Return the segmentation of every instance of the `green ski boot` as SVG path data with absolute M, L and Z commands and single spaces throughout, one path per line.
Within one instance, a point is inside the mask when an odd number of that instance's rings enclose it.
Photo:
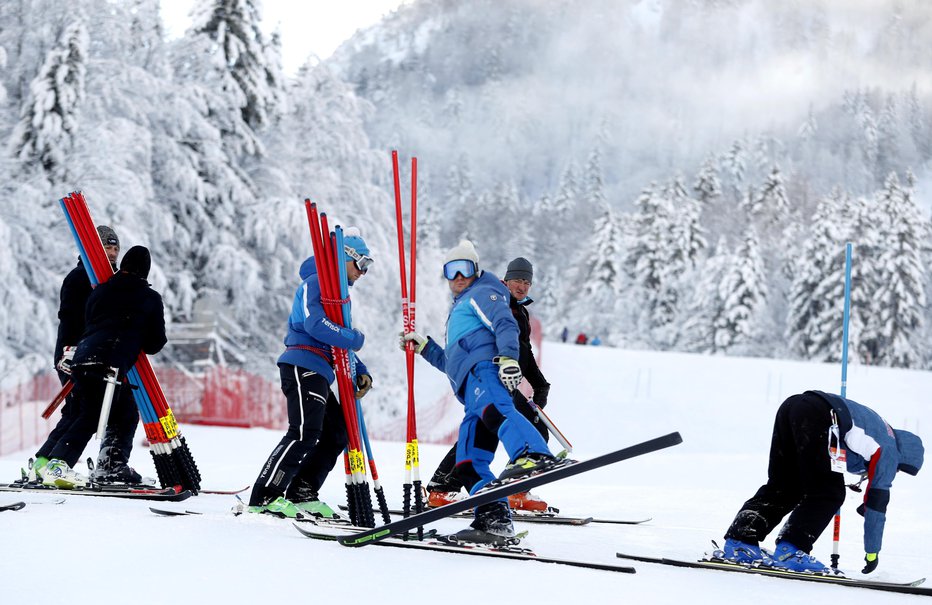
M 304 518 L 304 515 L 293 503 L 281 496 L 264 505 L 254 506 L 248 506 L 247 511 L 251 513 L 264 514 L 268 514 L 285 518 L 296 519 Z
M 340 517 L 327 504 L 322 501 L 317 499 L 303 502 L 296 502 L 294 505 L 301 511 L 312 517 L 333 519 L 337 519 Z

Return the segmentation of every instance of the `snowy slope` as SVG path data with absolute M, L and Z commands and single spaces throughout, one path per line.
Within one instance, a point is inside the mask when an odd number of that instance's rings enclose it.
M 129 592 L 171 594 L 172 603 L 336 602 L 348 599 L 388 605 L 439 599 L 446 605 L 467 602 L 588 603 L 596 601 L 642 603 L 716 603 L 741 595 L 761 604 L 837 599 L 858 603 L 904 603 L 915 597 L 697 570 L 682 570 L 635 563 L 636 576 L 379 547 L 351 549 L 303 538 L 286 522 L 268 518 L 232 517 L 227 512 L 235 501 L 229 496 L 201 496 L 175 506 L 208 512 L 200 517 L 160 518 L 149 513 L 147 503 L 72 497 L 54 506 L 45 495 L 0 493 L 0 502 L 24 499 L 31 503 L 23 511 L 0 513 L 0 577 L 6 587 L 3 604 L 61 603 L 64 585 L 73 603 L 124 602 Z M 709 539 L 719 539 L 737 508 L 764 480 L 770 428 L 776 406 L 786 396 L 807 388 L 838 389 L 838 366 L 627 351 L 546 343 L 542 365 L 554 386 L 548 411 L 573 442 L 582 458 L 678 429 L 686 441 L 678 447 L 538 489 L 539 494 L 566 512 L 608 517 L 654 517 L 643 526 L 523 527 L 532 531 L 527 542 L 541 554 L 613 563 L 616 550 L 693 559 L 709 547 Z M 908 580 L 932 574 L 932 525 L 926 512 L 932 495 L 932 473 L 925 469 L 919 476 L 896 479 L 877 580 Z M 183 430 L 203 472 L 205 487 L 235 487 L 249 484 L 279 436 L 278 432 L 185 426 Z M 929 442 L 930 411 L 925 394 L 932 390 L 932 373 L 851 367 L 848 395 L 878 409 L 892 424 L 917 430 Z M 841 566 L 857 576 L 863 554 L 854 494 L 843 508 Z M 382 442 L 375 444 L 381 476 L 392 500 L 400 502 L 404 444 Z M 447 448 L 426 444 L 421 449 L 422 477 L 426 480 Z M 14 477 L 28 453 L 0 458 L 0 477 Z M 332 476 L 322 495 L 333 504 L 342 502 L 341 478 Z M 155 472 L 141 448 L 133 455 L 136 467 L 149 474 Z M 827 560 L 832 547 L 828 534 L 816 546 L 815 554 Z M 464 526 L 462 519 L 437 523 L 441 531 Z M 30 579 L 42 588 L 26 587 Z

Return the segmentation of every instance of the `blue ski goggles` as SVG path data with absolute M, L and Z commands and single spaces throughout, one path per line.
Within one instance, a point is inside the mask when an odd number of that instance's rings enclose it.
M 458 259 L 446 263 L 443 267 L 443 273 L 446 280 L 454 280 L 458 274 L 465 278 L 473 277 L 477 271 L 477 265 L 473 261 L 465 259 Z
M 344 246 L 344 251 L 348 257 L 352 258 L 357 269 L 362 273 L 366 273 L 375 261 L 372 258 L 366 255 L 359 254 L 355 249 L 350 246 Z

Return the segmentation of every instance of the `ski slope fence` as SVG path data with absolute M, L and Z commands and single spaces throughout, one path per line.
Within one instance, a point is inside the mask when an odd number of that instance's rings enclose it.
M 175 367 L 156 366 L 155 371 L 170 406 L 179 423 L 249 428 L 254 427 L 285 429 L 288 423 L 285 399 L 277 382 L 243 370 L 224 366 L 213 366 L 197 374 Z M 42 443 L 60 418 L 61 406 L 47 421 L 40 416 L 61 389 L 57 374 L 49 373 L 36 376 L 12 388 L 0 390 L 0 455 L 26 450 Z M 448 390 L 434 401 L 417 406 L 419 441 L 427 443 L 454 443 L 463 407 Z M 404 440 L 406 422 L 403 414 L 393 420 L 369 425 L 370 438 L 385 440 Z M 532 317 L 532 338 L 540 363 L 541 341 L 539 321 Z M 528 395 L 532 394 L 524 382 L 521 389 Z
M 254 427 L 285 429 L 288 423 L 285 399 L 278 383 L 243 370 L 220 366 L 215 366 L 201 373 L 194 374 L 177 368 L 155 367 L 156 372 L 167 399 L 179 423 L 249 428 Z M 47 421 L 40 416 L 61 388 L 57 375 L 50 373 L 35 377 L 12 388 L 0 391 L 0 455 L 36 447 L 44 441 L 61 416 L 61 407 Z M 425 428 L 441 423 L 442 418 L 462 418 L 462 407 L 451 395 L 440 398 L 434 405 L 422 406 L 419 410 L 419 418 Z M 404 440 L 404 421 L 398 425 L 370 426 L 371 438 Z M 447 429 L 436 434 L 425 435 L 424 442 L 452 443 L 456 434 Z

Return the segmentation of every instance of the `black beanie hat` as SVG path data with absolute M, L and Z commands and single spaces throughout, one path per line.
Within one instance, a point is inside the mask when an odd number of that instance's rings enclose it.
M 134 246 L 128 250 L 124 256 L 120 267 L 121 270 L 138 276 L 144 279 L 147 278 L 151 264 L 151 259 L 149 251 L 145 246 Z
M 532 283 L 533 271 L 532 264 L 526 259 L 522 257 L 517 257 L 509 263 L 504 277 L 504 281 L 508 281 L 514 279 L 522 279 Z

